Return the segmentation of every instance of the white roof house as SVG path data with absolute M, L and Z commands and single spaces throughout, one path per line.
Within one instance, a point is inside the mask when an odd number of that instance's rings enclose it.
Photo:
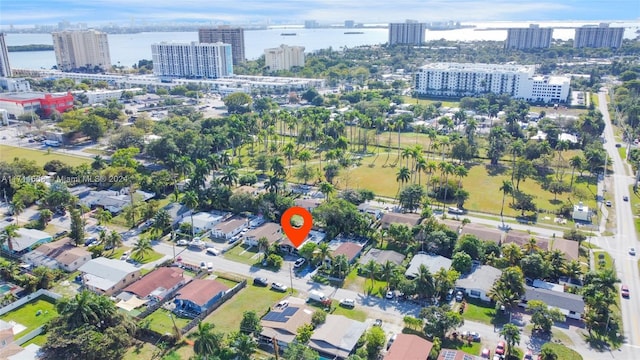
M 579 204 L 575 205 L 574 206 L 573 216 L 572 217 L 574 221 L 591 222 L 591 216 L 592 214 L 588 206 L 584 205 L 581 201 Z
M 112 295 L 140 278 L 140 269 L 124 261 L 101 257 L 90 260 L 79 268 L 83 275 L 83 283 L 89 289 L 97 293 L 107 295 Z
M 493 286 L 495 281 L 500 277 L 502 271 L 491 266 L 485 265 L 473 267 L 472 271 L 468 274 L 463 275 L 461 278 L 457 280 L 455 284 L 457 288 L 463 288 L 468 297 L 480 299 L 484 301 L 489 301 L 491 300 L 487 294 Z
M 310 340 L 308 346 L 313 349 L 319 352 L 322 356 L 341 359 L 346 359 L 353 351 L 358 341 L 367 328 L 367 324 L 358 321 L 352 320 L 340 315 L 327 315 L 325 323 L 321 324 L 315 331 Z
M 214 226 L 218 224 L 223 220 L 224 216 L 222 215 L 214 214 L 206 212 L 200 212 L 193 215 L 193 229 L 196 234 L 207 231 L 212 230 Z M 188 223 L 190 226 L 192 220 L 191 216 L 187 216 L 182 219 L 179 223 Z
M 448 258 L 438 255 L 434 255 L 422 253 L 417 253 L 412 259 L 410 263 L 408 268 L 405 273 L 405 276 L 410 277 L 415 277 L 419 273 L 419 269 L 420 265 L 425 265 L 429 270 L 433 274 L 440 270 L 442 267 L 448 270 L 451 266 L 452 260 Z

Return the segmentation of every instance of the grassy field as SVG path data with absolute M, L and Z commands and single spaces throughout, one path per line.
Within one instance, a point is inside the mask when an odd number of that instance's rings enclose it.
M 8 322 L 13 321 L 27 327 L 15 336 L 19 338 L 21 335 L 26 334 L 31 331 L 46 323 L 57 316 L 55 305 L 51 300 L 41 297 L 36 300 L 28 303 L 10 312 L 0 316 L 0 320 Z M 38 311 L 42 312 L 38 315 L 37 315 Z
M 37 165 L 42 166 L 52 160 L 59 160 L 72 166 L 75 166 L 86 163 L 90 163 L 93 159 L 67 154 L 59 150 L 55 150 L 50 152 L 16 147 L 5 145 L 0 145 L 0 161 L 11 162 L 15 158 L 22 158 L 35 161 Z
M 149 321 L 149 328 L 154 331 L 160 334 L 171 333 L 169 334 L 174 334 L 175 332 L 172 321 L 170 315 L 172 314 L 167 310 L 160 308 L 154 312 L 150 315 L 146 317 L 144 321 Z M 174 315 L 172 315 L 175 322 L 178 328 L 180 329 L 187 325 L 190 321 L 190 319 L 181 318 Z
M 225 253 L 224 257 L 231 260 L 249 265 L 253 265 L 260 262 L 262 259 L 262 255 L 258 255 L 257 248 L 255 247 L 248 247 L 244 245 L 240 245 L 233 248 L 233 249 Z
M 214 323 L 217 331 L 227 333 L 238 330 L 244 311 L 255 311 L 260 318 L 274 304 L 289 294 L 269 290 L 268 288 L 258 287 L 249 284 L 234 296 L 222 305 L 204 320 L 205 322 Z
M 421 99 L 415 98 L 408 96 L 402 96 L 404 103 L 409 104 L 416 104 L 427 105 L 439 102 L 442 104 L 442 107 L 458 107 L 460 102 L 456 101 L 449 100 L 433 99 Z
M 37 345 L 41 347 L 46 343 L 47 339 L 47 334 L 41 334 L 22 344 L 21 346 L 24 347 L 28 346 L 29 344 L 33 344 Z
M 567 360 L 581 360 L 584 358 L 580 354 L 573 350 L 561 344 L 560 344 L 550 342 L 543 345 L 543 348 L 547 347 L 552 349 L 558 355 L 558 359 Z

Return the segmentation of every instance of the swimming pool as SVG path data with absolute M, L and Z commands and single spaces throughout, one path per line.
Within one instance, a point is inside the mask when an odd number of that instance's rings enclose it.
M 12 288 L 11 286 L 6 284 L 2 284 L 1 286 L 0 284 L 0 294 L 3 294 L 10 291 Z

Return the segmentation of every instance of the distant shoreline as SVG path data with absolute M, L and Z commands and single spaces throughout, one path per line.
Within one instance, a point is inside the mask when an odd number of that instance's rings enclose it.
M 7 46 L 7 51 L 10 52 L 19 52 L 40 51 L 53 51 L 54 49 L 53 45 L 43 44 L 30 44 L 28 45 L 23 45 Z

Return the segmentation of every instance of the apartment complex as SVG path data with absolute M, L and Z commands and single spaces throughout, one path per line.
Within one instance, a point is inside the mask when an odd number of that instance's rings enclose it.
M 544 48 L 549 48 L 552 40 L 553 28 L 541 28 L 536 24 L 530 24 L 528 28 L 509 28 L 507 38 L 505 42 L 505 49 L 521 49 Z
M 9 62 L 8 56 L 8 52 L 5 39 L 5 34 L 0 32 L 0 77 L 11 77 L 12 73 Z
M 64 31 L 52 33 L 54 49 L 58 68 L 63 71 L 103 72 L 111 69 L 111 61 L 107 34 L 94 30 L 83 30 L 81 31 Z
M 415 91 L 416 95 L 431 96 L 456 97 L 480 95 L 485 93 L 508 94 L 512 97 L 532 102 L 559 103 L 567 101 L 570 87 L 570 78 L 562 76 L 535 76 L 535 66 L 488 64 L 454 63 L 432 63 L 422 67 L 415 75 Z
M 233 65 L 245 62 L 245 53 L 244 30 L 243 28 L 237 28 L 226 26 L 220 26 L 216 28 L 203 28 L 199 29 L 199 43 L 216 43 L 220 42 L 231 45 Z
M 165 77 L 213 79 L 233 75 L 232 46 L 229 44 L 219 43 L 168 43 L 164 42 L 157 44 L 152 44 L 152 56 L 154 67 L 153 71 L 155 76 Z
M 404 23 L 389 23 L 389 45 L 402 44 L 406 44 L 421 45 L 425 40 L 425 33 L 427 25 L 424 23 L 420 23 L 412 21 L 408 21 Z
M 622 41 L 624 33 L 624 28 L 620 27 L 609 27 L 609 23 L 601 23 L 597 26 L 591 25 L 586 25 L 576 29 L 574 43 L 574 48 L 618 48 L 622 45 Z
M 289 46 L 284 44 L 277 48 L 265 49 L 264 53 L 265 55 L 265 65 L 270 71 L 289 70 L 293 67 L 303 67 L 305 64 L 304 46 Z

